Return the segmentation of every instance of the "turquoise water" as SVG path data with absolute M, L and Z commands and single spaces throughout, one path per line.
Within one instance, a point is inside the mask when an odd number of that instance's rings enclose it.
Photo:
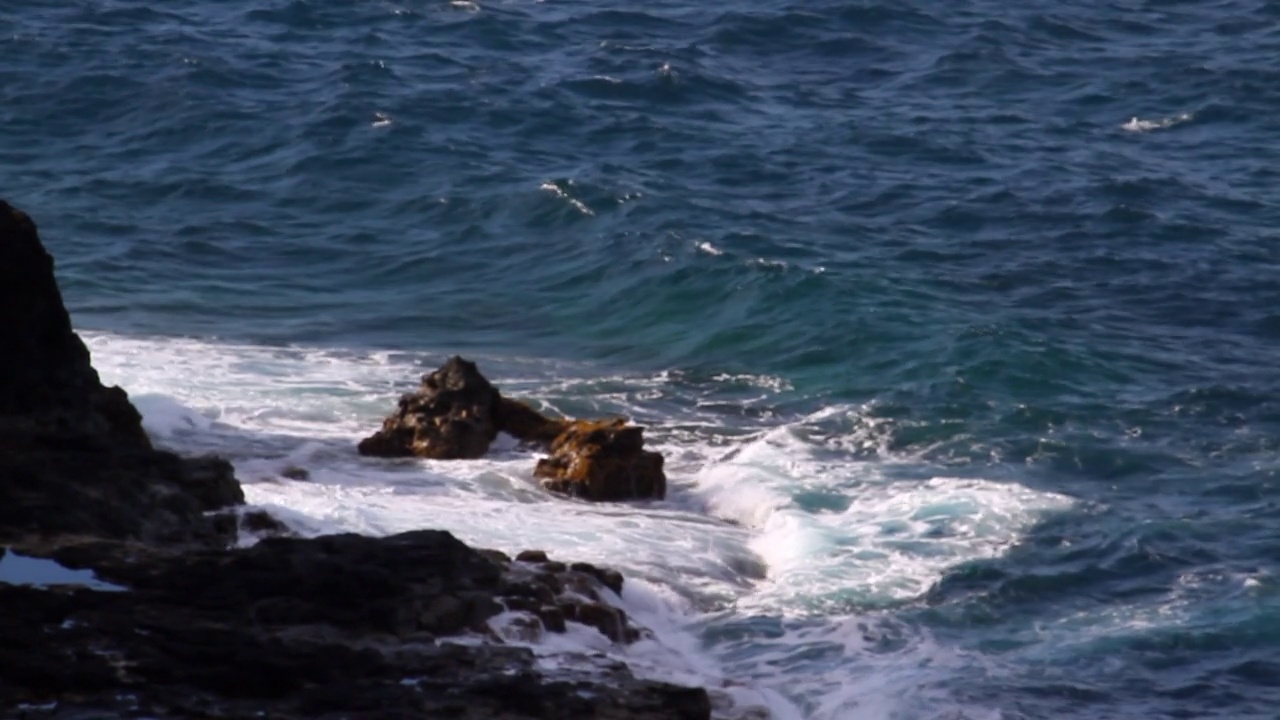
M 234 458 L 251 500 L 314 532 L 447 527 L 470 541 L 614 562 L 639 580 L 631 607 L 664 629 L 661 642 L 628 658 L 651 669 L 729 682 L 737 702 L 800 718 L 1274 718 L 1280 705 L 1280 368 L 1280 201 L 1280 9 L 1272 2 L 951 3 L 895 2 L 617 3 L 593 1 L 0 3 L 0 192 L 38 220 L 73 314 L 106 378 L 131 390 L 158 440 L 183 450 L 215 449 Z M 672 498 L 655 505 L 587 507 L 543 495 L 514 447 L 478 464 L 382 463 L 355 458 L 353 447 L 422 371 L 455 351 L 472 357 L 503 388 L 566 414 L 625 412 L 645 424 L 671 467 Z M 278 477 L 288 463 L 313 471 L 306 484 Z

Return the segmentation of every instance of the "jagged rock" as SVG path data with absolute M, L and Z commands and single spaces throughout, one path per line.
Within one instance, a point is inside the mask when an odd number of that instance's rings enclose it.
M 141 417 L 120 388 L 104 388 L 91 365 L 88 349 L 74 332 L 54 276 L 54 262 L 40 241 L 35 223 L 24 213 L 0 199 L 0 432 L 21 433 L 29 439 L 52 439 L 99 444 L 115 449 L 150 449 L 150 442 L 141 426 Z
M 235 522 L 205 513 L 243 503 L 243 495 L 229 464 L 217 458 L 183 459 L 171 453 L 154 450 L 126 393 L 118 387 L 104 387 L 92 366 L 87 348 L 74 332 L 54 276 L 54 262 L 41 243 L 34 222 L 25 214 L 0 200 L 0 479 L 0 542 L 34 536 L 74 534 L 108 538 L 220 546 L 235 541 Z
M 524 403 L 505 397 L 483 377 L 474 363 L 455 356 L 423 379 L 418 391 L 401 396 L 397 411 L 385 419 L 381 430 L 358 443 L 360 454 L 387 457 L 415 456 L 434 459 L 466 459 L 482 457 L 500 430 L 521 440 L 550 446 L 551 455 L 536 464 L 535 473 L 546 489 L 590 500 L 608 501 L 665 498 L 666 483 L 661 454 L 643 449 L 643 427 L 628 425 L 625 420 L 574 421 L 547 418 Z
M 499 431 L 494 420 L 494 409 L 500 394 L 479 372 L 475 364 L 454 355 L 439 369 L 423 377 L 419 391 L 401 396 L 397 411 L 384 420 L 382 429 L 359 443 L 358 450 L 363 455 L 390 457 L 416 456 L 433 459 L 473 459 L 483 456 Z
M 596 421 L 574 421 L 552 443 L 550 456 L 539 461 L 535 469 L 535 476 L 543 478 L 542 484 L 546 489 L 590 500 L 609 501 L 636 499 L 661 499 L 665 497 L 666 485 L 662 455 L 643 449 L 643 427 L 627 425 L 623 419 Z

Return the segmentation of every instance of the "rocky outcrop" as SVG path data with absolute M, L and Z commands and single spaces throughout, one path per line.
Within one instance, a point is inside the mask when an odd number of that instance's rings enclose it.
M 401 457 L 414 456 L 431 459 L 472 459 L 482 457 L 499 432 L 505 432 L 521 441 L 548 444 L 568 425 L 565 421 L 549 419 L 524 403 L 505 397 L 480 373 L 475 363 L 454 355 L 435 371 L 423 376 L 418 390 L 401 396 L 396 411 L 386 418 L 381 429 L 358 444 L 358 451 L 366 456 Z
M 381 430 L 358 444 L 360 454 L 387 457 L 414 456 L 433 459 L 474 459 L 484 455 L 499 431 L 494 420 L 494 409 L 500 394 L 479 372 L 475 364 L 455 356 L 437 370 L 423 377 L 419 391 L 402 395 L 397 410 L 385 420 Z
M 0 200 L 0 639 L 0 717 L 155 717 L 401 718 L 642 720 L 710 718 L 710 700 L 705 690 L 636 679 L 623 664 L 586 656 L 548 676 L 529 649 L 513 645 L 583 623 L 617 644 L 634 641 L 645 634 L 610 602 L 624 582 L 615 571 L 523 553 L 514 561 L 500 552 L 473 550 L 443 531 L 421 531 L 383 538 L 344 535 L 301 539 L 262 511 L 237 513 L 244 497 L 228 463 L 218 458 L 184 458 L 152 447 L 124 390 L 103 386 L 71 324 L 53 276 L 53 265 L 29 217 Z M 484 452 L 502 421 L 527 428 L 531 437 L 546 437 L 550 426 L 502 399 L 471 365 L 459 359 L 428 377 L 430 395 L 401 405 L 406 427 L 389 427 L 388 447 L 407 441 L 410 454 L 463 458 Z M 59 563 L 63 585 L 31 586 L 31 578 L 7 576 L 19 556 L 27 563 Z M 238 527 L 263 539 L 247 550 L 231 548 Z M 66 569 L 92 570 L 93 582 L 66 579 L 84 576 Z M 465 645 L 448 639 L 468 635 Z
M 662 499 L 667 491 L 661 453 L 643 450 L 643 428 L 629 425 L 622 419 L 600 421 L 577 421 L 572 423 L 551 443 L 551 454 L 537 463 L 534 474 L 542 479 L 543 486 L 550 490 L 591 500 L 610 501 L 633 499 Z
M 43 589 L 0 584 L 0 715 L 24 705 L 49 708 L 48 717 L 116 716 L 159 717 L 563 718 L 641 720 L 709 718 L 711 704 L 705 691 L 636 679 L 624 665 L 580 657 L 583 667 L 546 676 L 530 650 L 500 642 L 487 622 L 502 614 L 500 629 L 514 631 L 513 614 L 528 618 L 525 627 L 541 627 L 543 614 L 555 619 L 546 629 L 563 631 L 565 620 L 547 606 L 525 611 L 541 594 L 604 593 L 604 586 L 587 571 L 553 572 L 472 550 L 444 531 L 420 531 L 382 538 L 341 535 L 310 539 L 267 539 L 250 549 L 170 554 L 143 547 L 100 542 L 55 548 L 51 554 L 67 567 L 93 566 L 98 577 L 128 590 L 113 592 L 63 587 Z M 584 599 L 571 606 L 579 619 L 622 642 L 638 634 L 617 608 Z M 488 645 L 450 644 L 448 637 L 479 633 L 492 637 Z
M 548 448 L 551 455 L 537 463 L 534 473 L 548 490 L 589 500 L 612 501 L 665 498 L 666 482 L 661 454 L 643 449 L 643 429 L 620 419 L 592 421 L 549 419 L 524 403 L 505 397 L 480 374 L 476 364 L 455 356 L 434 372 L 423 377 L 420 389 L 401 397 L 397 410 L 385 420 L 381 430 L 358 444 L 360 454 L 387 457 L 415 456 L 433 459 L 471 459 L 483 456 L 499 432 Z
M 0 543 L 30 537 L 73 533 L 97 537 L 212 546 L 226 545 L 235 538 L 235 519 L 211 517 L 206 513 L 243 503 L 243 496 L 229 463 L 213 458 L 186 459 L 153 449 L 136 410 L 120 387 L 103 387 L 84 344 L 74 332 L 55 279 L 53 259 L 42 246 L 35 223 L 25 214 L 0 200 Z

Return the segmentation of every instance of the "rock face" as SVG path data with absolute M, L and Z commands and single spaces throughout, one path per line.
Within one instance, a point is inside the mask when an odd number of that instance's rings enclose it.
M 480 374 L 475 364 L 455 356 L 434 372 L 423 377 L 419 391 L 401 396 L 397 410 L 384 421 L 382 429 L 357 445 L 360 454 L 387 457 L 415 456 L 434 459 L 471 459 L 483 456 L 498 432 L 505 432 L 520 440 L 549 447 L 551 456 L 538 462 L 534 472 L 546 489 L 590 500 L 607 501 L 665 498 L 666 482 L 661 454 L 643 449 L 643 429 L 620 420 L 579 421 L 549 419 L 524 403 L 505 397 Z
M 222 546 L 234 539 L 234 520 L 207 517 L 204 513 L 244 502 L 230 464 L 213 458 L 187 459 L 153 449 L 141 423 L 141 417 L 120 387 L 104 387 L 91 365 L 89 351 L 73 330 L 53 273 L 53 261 L 40 242 L 35 224 L 26 214 L 0 200 L 0 542 L 21 537 L 73 533 L 109 538 Z
M 662 499 L 667 491 L 662 457 L 659 453 L 643 450 L 643 428 L 630 425 L 619 419 L 600 421 L 577 421 L 572 423 L 552 442 L 550 456 L 538 462 L 535 472 L 547 489 L 591 500 L 610 501 L 629 499 Z

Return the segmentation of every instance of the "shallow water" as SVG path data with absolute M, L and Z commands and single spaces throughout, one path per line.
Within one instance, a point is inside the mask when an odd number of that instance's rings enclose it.
M 1280 699 L 1280 601 L 1277 597 L 1280 291 L 1278 172 L 1280 12 L 1269 2 L 1057 4 L 785 2 L 719 5 L 534 2 L 18 3 L 0 0 L 0 166 L 8 172 L 7 199 L 32 212 L 56 258 L 65 295 L 105 380 L 126 386 L 162 445 L 229 454 L 251 500 L 310 532 L 446 527 L 471 543 L 619 565 L 634 579 L 624 601 L 662 640 L 628 652 L 651 673 L 697 677 L 793 718 L 1271 718 Z M 664 503 L 592 506 L 545 495 L 531 478 L 532 459 L 509 443 L 483 462 L 441 463 L 358 459 L 352 447 L 423 373 L 454 352 L 468 355 L 505 391 L 566 415 L 629 414 L 667 456 L 672 493 Z M 279 476 L 293 464 L 311 471 L 306 483 Z

